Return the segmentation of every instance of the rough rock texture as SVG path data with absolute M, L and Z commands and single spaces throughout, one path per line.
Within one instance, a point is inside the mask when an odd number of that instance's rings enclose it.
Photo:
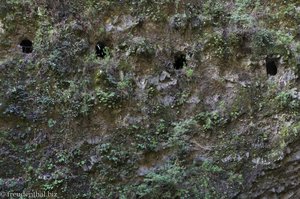
M 0 197 L 9 198 L 8 193 L 50 192 L 57 193 L 58 198 L 224 198 L 261 198 L 300 199 L 300 92 L 299 88 L 300 50 L 300 4 L 298 0 L 235 0 L 231 1 L 193 0 L 159 1 L 137 0 L 128 1 L 62 0 L 1 0 L 0 9 Z M 33 53 L 23 53 L 21 43 L 25 38 L 32 41 Z M 100 58 L 95 52 L 101 49 Z M 96 47 L 99 41 L 102 47 Z

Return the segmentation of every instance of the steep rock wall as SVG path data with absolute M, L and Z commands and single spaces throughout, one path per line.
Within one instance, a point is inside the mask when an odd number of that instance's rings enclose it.
M 299 119 L 300 101 L 299 84 L 300 44 L 300 6 L 298 1 L 257 0 L 235 1 L 145 1 L 66 1 L 4 0 L 0 5 L 0 89 L 0 157 L 0 189 L 2 193 L 14 192 L 53 191 L 61 198 L 299 198 L 299 136 L 300 126 Z M 23 54 L 20 44 L 24 38 L 33 41 L 33 53 Z M 96 57 L 97 42 L 105 44 L 104 57 Z M 268 67 L 276 67 L 276 72 L 272 69 L 272 75 L 267 75 Z

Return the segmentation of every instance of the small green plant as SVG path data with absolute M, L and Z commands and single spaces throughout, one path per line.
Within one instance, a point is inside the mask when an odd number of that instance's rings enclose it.
M 180 197 L 183 192 L 181 188 L 180 190 L 180 185 L 183 183 L 184 177 L 181 172 L 185 169 L 184 168 L 178 165 L 174 164 L 168 164 L 156 172 L 151 172 L 147 174 L 142 184 L 139 185 L 137 189 L 138 194 L 142 197 L 155 199 L 156 198 L 171 198 Z
M 152 86 L 147 89 L 148 95 L 149 98 L 154 96 L 155 95 L 157 91 L 155 87 L 153 86 Z
M 271 31 L 270 31 L 266 29 L 259 29 L 252 37 L 252 48 L 253 48 L 255 53 L 258 54 L 271 54 L 274 47 L 274 37 Z
M 60 180 L 56 179 L 54 180 L 50 181 L 52 182 L 47 182 L 47 183 L 43 185 L 43 190 L 47 191 L 51 191 L 52 190 L 64 182 L 63 181 L 61 178 Z
M 51 119 L 48 120 L 48 127 L 51 128 L 56 124 L 56 121 L 51 118 Z
M 168 142 L 170 146 L 183 146 L 186 144 L 182 138 L 182 136 L 187 135 L 185 134 L 191 133 L 191 129 L 196 125 L 196 121 L 193 119 L 189 119 L 179 122 L 173 123 L 174 127 L 173 129 L 173 133 L 171 137 L 169 138 Z
M 297 110 L 300 106 L 300 101 L 297 90 L 295 89 L 290 89 L 292 90 L 283 91 L 278 94 L 275 98 L 275 103 L 276 101 L 279 107 L 280 108 L 289 108 L 293 110 Z
M 117 85 L 117 89 L 122 90 L 124 90 L 130 88 L 132 83 L 132 79 L 128 78 L 127 78 L 123 79 L 123 80 L 118 82 Z
M 106 92 L 98 88 L 96 91 L 96 96 L 98 100 L 98 102 L 102 105 L 107 108 L 114 108 L 118 107 L 118 105 L 120 101 L 120 97 L 114 92 Z
M 215 112 L 202 112 L 198 114 L 195 116 L 195 120 L 199 123 L 202 124 L 203 130 L 206 131 L 210 130 L 215 126 L 222 124 L 222 117 L 221 117 L 219 112 L 213 111 Z
M 156 135 L 166 133 L 167 127 L 166 121 L 162 119 L 160 119 L 159 123 L 156 130 L 155 134 L 158 134 Z
M 239 0 L 235 1 L 235 9 L 232 9 L 232 11 L 230 17 L 230 22 L 237 25 L 239 27 L 243 29 L 247 29 L 253 26 L 253 24 L 255 20 L 251 14 L 252 13 L 247 13 L 247 7 L 254 3 L 250 0 Z
M 208 172 L 215 173 L 219 173 L 224 170 L 220 167 L 216 165 L 215 165 L 208 161 L 204 161 L 201 167 L 203 170 L 203 171 Z
M 187 77 L 190 78 L 193 76 L 194 72 L 195 71 L 191 68 L 186 68 L 185 72 Z
M 219 2 L 221 1 L 207 0 L 203 5 L 203 14 L 207 17 L 207 21 L 213 25 L 219 25 L 217 24 L 222 23 L 227 19 L 223 16 L 225 15 L 225 10 L 226 10 L 223 3 Z
M 224 58 L 225 55 L 229 53 L 228 42 L 224 37 L 221 32 L 216 32 L 211 35 L 207 34 L 206 33 L 206 37 L 209 38 L 207 46 L 211 48 L 212 51 L 215 56 L 221 59 Z

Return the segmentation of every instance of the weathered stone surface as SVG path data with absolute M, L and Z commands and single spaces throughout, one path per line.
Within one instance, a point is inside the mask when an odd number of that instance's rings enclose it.
M 143 198 L 147 199 L 166 198 L 300 198 L 300 141 L 300 108 L 299 63 L 300 59 L 299 0 L 245 1 L 219 1 L 171 0 L 149 1 L 143 0 L 121 1 L 74 0 L 70 1 L 2 0 L 0 7 L 0 192 L 18 192 L 47 191 L 57 193 L 58 198 Z M 103 42 L 100 57 L 96 46 Z M 32 52 L 24 51 L 24 47 L 33 48 Z M 28 45 L 21 45 L 23 40 L 29 40 Z

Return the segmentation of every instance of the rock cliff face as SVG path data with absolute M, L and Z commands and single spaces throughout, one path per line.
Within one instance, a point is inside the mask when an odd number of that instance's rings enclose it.
M 200 0 L 163 0 L 157 1 L 141 0 L 121 1 L 100 0 L 52 0 L 1 0 L 0 9 L 0 188 L 1 198 L 9 198 L 8 193 L 55 192 L 58 198 L 154 198 L 266 198 L 295 199 L 300 198 L 300 93 L 299 87 L 300 51 L 300 2 L 296 0 L 238 0 L 226 1 Z

